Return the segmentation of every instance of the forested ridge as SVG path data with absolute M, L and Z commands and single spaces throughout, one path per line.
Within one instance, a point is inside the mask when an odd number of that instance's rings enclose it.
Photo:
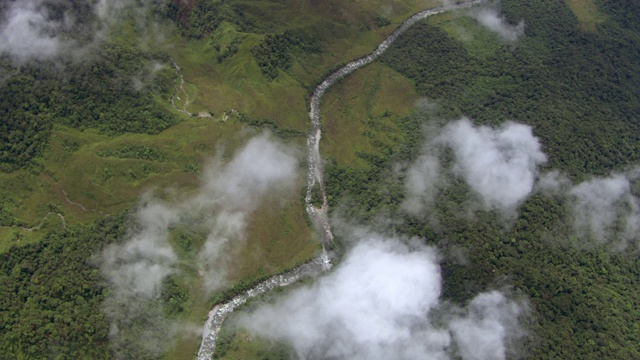
M 0 151 L 0 165 L 4 171 L 19 168 L 43 150 L 47 143 L 49 132 L 53 124 L 67 125 L 79 129 L 93 128 L 111 135 L 121 134 L 125 132 L 142 133 L 157 133 L 176 123 L 178 119 L 164 109 L 159 108 L 153 96 L 159 94 L 168 98 L 169 91 L 173 91 L 174 73 L 153 67 L 163 67 L 169 63 L 168 56 L 137 51 L 120 45 L 112 44 L 104 47 L 101 56 L 82 64 L 70 64 L 71 69 L 58 72 L 52 64 L 26 64 L 15 70 L 20 73 L 6 80 L 0 88 L 0 115 L 3 120 L 0 130 L 2 141 Z
M 565 170 L 573 176 L 600 175 L 640 163 L 639 141 L 640 95 L 640 60 L 639 35 L 623 28 L 613 21 L 608 21 L 598 26 L 598 33 L 581 32 L 571 11 L 563 2 L 551 1 L 533 4 L 514 1 L 505 1 L 500 5 L 509 19 L 525 19 L 525 35 L 518 44 L 500 46 L 492 53 L 482 58 L 469 54 L 460 42 L 454 41 L 440 28 L 423 23 L 408 31 L 408 35 L 399 40 L 383 61 L 415 81 L 419 92 L 433 99 L 444 99 L 445 105 L 455 112 L 447 116 L 467 116 L 482 124 L 498 124 L 510 119 L 531 125 L 542 139 L 544 147 L 551 156 L 548 166 Z M 627 4 L 629 14 L 635 5 Z
M 330 204 L 342 217 L 355 218 L 375 228 L 382 218 L 388 218 L 394 233 L 416 235 L 437 246 L 448 259 L 443 262 L 444 296 L 458 303 L 467 301 L 484 288 L 506 288 L 529 297 L 533 317 L 527 327 L 531 337 L 521 345 L 519 356 L 533 359 L 574 358 L 637 358 L 640 354 L 636 339 L 640 334 L 636 321 L 638 317 L 640 274 L 636 244 L 622 252 L 611 251 L 606 245 L 584 249 L 569 227 L 571 220 L 564 199 L 535 193 L 520 208 L 516 219 L 506 224 L 500 213 L 476 209 L 471 216 L 466 208 L 470 188 L 452 175 L 446 179 L 447 187 L 440 192 L 423 218 L 404 214 L 401 206 L 406 190 L 403 184 L 406 174 L 397 172 L 396 165 L 414 160 L 422 150 L 426 125 L 440 124 L 466 116 L 478 124 L 496 126 L 509 119 L 531 125 L 549 158 L 545 168 L 563 170 L 572 178 L 582 180 L 640 165 L 640 77 L 639 34 L 631 30 L 638 24 L 636 3 L 597 3 L 609 18 L 592 33 L 579 30 L 576 18 L 564 2 L 552 1 L 525 2 L 503 0 L 499 7 L 513 24 L 524 18 L 526 33 L 517 43 L 499 42 L 489 51 L 471 51 L 440 26 L 425 21 L 408 30 L 383 57 L 382 61 L 414 81 L 419 93 L 433 100 L 431 108 L 397 122 L 402 141 L 391 146 L 379 142 L 376 153 L 359 153 L 368 164 L 367 168 L 356 168 L 330 161 L 326 170 Z M 440 161 L 444 167 L 449 167 L 452 159 L 450 154 Z M 466 261 L 457 260 L 461 250 Z

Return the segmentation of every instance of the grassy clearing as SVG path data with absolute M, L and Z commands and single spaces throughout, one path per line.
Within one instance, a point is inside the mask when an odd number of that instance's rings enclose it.
M 107 137 L 91 131 L 82 132 L 64 127 L 54 128 L 49 148 L 42 160 L 44 172 L 22 170 L 9 174 L 2 174 L 3 207 L 8 209 L 25 226 L 36 226 L 51 208 L 65 215 L 68 225 L 88 222 L 105 215 L 100 213 L 115 213 L 134 205 L 142 193 L 151 189 L 168 189 L 177 194 L 187 194 L 199 185 L 198 172 L 206 160 L 218 151 L 224 151 L 224 159 L 250 137 L 257 134 L 259 130 L 248 128 L 236 121 L 222 123 L 206 119 L 192 117 L 158 135 L 127 134 L 116 137 Z M 245 242 L 233 250 L 233 259 L 229 258 L 229 285 L 244 280 L 275 274 L 308 260 L 318 252 L 319 244 L 311 228 L 307 225 L 298 190 L 288 197 L 267 202 L 251 216 Z M 203 289 L 195 263 L 176 246 L 183 261 L 178 282 L 189 295 L 189 301 L 182 316 L 185 323 L 200 326 L 212 305 Z M 61 225 L 57 216 L 50 216 L 40 230 L 29 232 L 16 227 L 0 227 L 0 250 L 38 240 L 48 231 Z M 201 342 L 198 334 L 187 333 L 179 338 L 167 357 L 173 359 L 191 358 Z M 193 249 L 199 249 L 204 241 L 202 236 L 199 242 L 194 240 Z M 303 139 L 298 139 L 298 148 L 304 148 Z M 300 180 L 305 169 L 300 167 Z M 304 186 L 301 179 L 297 187 Z M 82 204 L 87 210 L 73 203 Z M 135 151 L 147 149 L 140 154 Z
M 286 5 L 262 2 L 246 2 L 247 9 L 246 16 L 271 33 L 278 33 L 290 29 L 303 29 L 324 41 L 324 52 L 320 54 L 295 54 L 292 68 L 287 72 L 281 71 L 277 80 L 269 81 L 262 75 L 250 49 L 259 44 L 264 35 L 240 32 L 235 25 L 225 22 L 211 35 L 201 40 L 185 40 L 176 34 L 170 42 L 172 46 L 167 49 L 183 70 L 187 90 L 192 101 L 188 111 L 193 112 L 211 111 L 215 114 L 220 114 L 229 109 L 235 108 L 254 118 L 270 118 L 280 127 L 301 131 L 308 130 L 307 96 L 310 87 L 336 65 L 368 54 L 409 15 L 420 10 L 438 5 L 438 1 L 373 1 L 362 3 L 334 2 L 315 4 L 309 1 Z M 372 24 L 373 13 L 388 17 L 390 24 L 379 29 Z M 237 52 L 218 62 L 218 58 L 233 42 L 237 42 Z M 256 14 L 268 14 L 268 24 Z
M 165 186 L 194 187 L 197 183 L 197 171 L 202 160 L 207 153 L 212 154 L 216 143 L 222 143 L 239 129 L 239 125 L 227 124 L 219 124 L 206 119 L 192 118 L 157 135 L 126 134 L 115 138 L 103 137 L 96 134 L 93 142 L 85 144 L 73 153 L 66 152 L 59 139 L 71 136 L 82 137 L 87 135 L 68 129 L 55 130 L 51 143 L 51 151 L 45 155 L 46 168 L 52 178 L 66 189 L 69 197 L 89 208 L 97 208 L 106 213 L 113 213 L 128 207 L 144 191 L 157 186 L 161 187 Z M 120 158 L 113 156 L 101 156 L 97 154 L 112 152 L 131 144 L 150 147 L 168 155 L 165 159 L 153 160 L 130 158 Z
M 244 130 L 244 126 L 236 121 L 221 123 L 208 118 L 197 118 L 193 117 L 157 135 L 126 134 L 118 137 L 108 137 L 90 130 L 80 131 L 64 127 L 56 127 L 52 133 L 49 146 L 41 160 L 41 168 L 24 169 L 8 174 L 0 174 L 0 191 L 3 195 L 2 207 L 12 215 L 17 223 L 29 228 L 38 225 L 47 212 L 52 209 L 63 214 L 69 225 L 93 220 L 106 214 L 116 213 L 132 206 L 143 192 L 156 188 L 195 189 L 199 183 L 198 174 L 204 160 L 220 150 L 226 150 L 229 154 L 251 135 L 259 132 L 255 129 Z M 21 239 L 14 238 L 14 231 L 3 230 L 0 248 L 6 248 L 15 243 L 35 240 L 50 228 L 46 225 L 38 231 L 28 232 L 16 228 L 12 229 L 24 233 Z M 109 156 L 132 146 L 151 148 L 163 156 L 158 159 L 133 158 L 127 155 Z
M 259 338 L 254 338 L 250 333 L 240 330 L 233 333 L 225 334 L 226 345 L 224 350 L 225 352 L 223 356 L 219 357 L 220 359 L 231 360 L 258 359 L 268 359 L 281 360 L 290 359 L 290 349 L 281 344 Z
M 338 83 L 328 91 L 323 100 L 322 112 L 324 132 L 321 145 L 324 156 L 334 158 L 339 166 L 363 167 L 367 165 L 366 161 L 359 157 L 358 153 L 371 153 L 376 154 L 388 147 L 392 147 L 398 142 L 400 134 L 395 124 L 402 118 L 409 115 L 414 109 L 414 103 L 419 98 L 411 81 L 380 63 L 373 63 L 349 76 Z
M 240 43 L 238 53 L 217 64 L 216 52 L 211 43 L 206 40 L 197 41 L 191 40 L 182 43 L 171 50 L 172 55 L 177 63 L 182 67 L 187 89 L 193 102 L 189 107 L 189 112 L 213 111 L 217 118 L 228 109 L 236 109 L 246 113 L 255 118 L 268 118 L 273 120 L 281 127 L 302 131 L 307 130 L 306 115 L 305 90 L 294 80 L 285 74 L 272 82 L 267 81 L 262 75 L 250 51 L 262 39 L 257 34 L 246 35 Z
M 460 41 L 471 56 L 481 59 L 486 59 L 492 57 L 495 53 L 503 44 L 497 35 L 478 23 L 475 19 L 467 16 L 463 16 L 459 13 L 454 12 L 450 12 L 431 17 L 427 20 L 431 24 L 441 28 L 452 38 Z
M 605 14 L 600 13 L 594 1 L 595 0 L 566 0 L 566 2 L 569 7 L 578 19 L 580 26 L 582 30 L 589 31 L 593 32 L 597 30 L 596 26 L 606 20 Z

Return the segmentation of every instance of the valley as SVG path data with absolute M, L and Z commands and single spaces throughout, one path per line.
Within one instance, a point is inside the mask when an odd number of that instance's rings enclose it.
M 500 349 L 488 358 L 634 358 L 637 354 L 638 263 L 638 133 L 640 66 L 634 45 L 640 40 L 635 4 L 614 4 L 611 0 L 471 3 L 442 6 L 439 1 L 381 0 L 362 2 L 215 0 L 145 2 L 135 12 L 128 2 L 93 1 L 83 8 L 33 0 L 24 6 L 12 3 L 0 8 L 5 16 L 42 11 L 41 25 L 61 31 L 46 36 L 30 33 L 37 41 L 87 56 L 73 59 L 63 52 L 25 53 L 0 45 L 1 134 L 0 201 L 0 314 L 4 322 L 0 352 L 8 358 L 89 358 L 242 359 L 416 357 L 412 349 L 446 358 L 476 358 L 467 351 L 474 331 L 502 334 L 484 349 Z M 353 327 L 371 311 L 388 332 Z M 71 28 L 53 15 L 58 10 L 87 32 L 71 42 Z M 360 352 L 361 336 L 371 336 L 375 353 Z M 356 274 L 383 279 L 389 286 L 370 286 Z M 0 35 L 8 39 L 12 23 L 4 22 Z M 388 301 L 390 306 L 378 307 L 364 299 Z M 308 307 L 298 307 L 298 299 L 307 299 Z M 427 301 L 414 310 L 412 301 Z

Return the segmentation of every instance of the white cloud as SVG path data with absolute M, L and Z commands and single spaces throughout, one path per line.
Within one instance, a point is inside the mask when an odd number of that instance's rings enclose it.
M 204 171 L 202 188 L 194 195 L 176 204 L 169 204 L 149 199 L 139 209 L 136 215 L 138 226 L 124 243 L 109 245 L 102 255 L 101 268 L 116 290 L 150 298 L 157 297 L 162 280 L 174 271 L 173 267 L 177 259 L 168 241 L 169 228 L 188 218 L 204 218 L 210 232 L 200 255 L 200 260 L 207 279 L 208 289 L 212 290 L 222 284 L 225 266 L 218 266 L 222 261 L 222 250 L 227 250 L 232 243 L 244 240 L 247 218 L 267 196 L 279 197 L 291 191 L 295 185 L 298 161 L 292 148 L 280 144 L 267 133 L 253 138 L 226 164 L 214 160 Z
M 32 59 L 41 59 L 56 56 L 62 44 L 61 40 L 57 37 L 56 33 L 63 24 L 49 20 L 47 14 L 46 10 L 41 8 L 40 1 L 35 0 L 15 1 L 9 9 L 4 22 L 0 24 L 0 53 L 6 53 L 21 61 Z
M 197 197 L 190 201 L 187 207 L 198 209 L 198 211 L 214 207 L 215 211 L 209 222 L 210 232 L 199 256 L 200 262 L 205 275 L 206 290 L 213 291 L 222 285 L 227 266 L 224 254 L 230 250 L 229 245 L 243 241 L 249 215 L 255 210 L 265 197 L 277 198 L 294 189 L 297 176 L 298 159 L 293 148 L 277 143 L 268 133 L 251 139 L 234 157 L 228 164 L 222 166 L 219 161 L 214 161 L 204 172 L 202 189 Z
M 159 297 L 161 283 L 166 277 L 175 271 L 174 265 L 177 259 L 175 254 L 168 242 L 168 228 L 178 220 L 178 214 L 166 204 L 149 199 L 147 203 L 141 206 L 135 216 L 139 227 L 133 231 L 126 243 L 109 245 L 102 254 L 101 268 L 106 277 L 113 285 L 115 296 L 138 296 L 147 299 Z
M 524 34 L 525 24 L 523 20 L 522 20 L 516 25 L 509 24 L 504 17 L 499 15 L 497 11 L 487 8 L 480 8 L 471 12 L 471 16 L 477 20 L 481 24 L 504 40 L 509 41 L 515 41 Z
M 497 291 L 480 294 L 472 300 L 468 307 L 465 316 L 454 318 L 449 325 L 455 340 L 459 347 L 462 358 L 470 360 L 484 360 L 507 359 L 508 349 L 505 342 L 509 337 L 516 338 L 525 336 L 518 324 L 526 309 L 523 305 L 509 300 L 501 293 Z
M 566 175 L 556 170 L 554 170 L 543 174 L 540 176 L 536 185 L 536 188 L 541 191 L 548 192 L 554 194 L 560 194 L 568 190 L 571 186 L 571 182 Z
M 453 343 L 457 344 L 462 355 L 473 352 L 470 348 L 479 346 L 493 354 L 505 354 L 512 335 L 519 334 L 517 320 L 523 314 L 521 305 L 504 297 L 494 301 L 497 293 L 490 293 L 473 301 L 467 311 L 469 315 L 455 317 L 448 323 L 436 324 L 429 319 L 434 311 L 442 311 L 440 300 L 442 281 L 435 250 L 412 242 L 411 246 L 397 239 L 385 239 L 378 235 L 370 234 L 354 247 L 334 272 L 318 280 L 315 284 L 295 290 L 274 303 L 262 306 L 252 313 L 241 315 L 240 325 L 260 336 L 289 343 L 301 358 L 362 359 L 448 359 L 453 351 Z M 484 338 L 473 339 L 468 336 L 477 334 L 478 328 L 484 331 Z
M 254 138 L 236 155 L 232 161 L 222 168 L 214 162 L 205 173 L 205 182 L 202 196 L 206 197 L 207 193 L 215 194 L 216 200 L 222 202 L 226 207 L 251 209 L 255 207 L 261 198 L 270 192 L 285 188 L 290 188 L 294 185 L 296 169 L 298 164 L 295 153 L 290 147 L 286 147 L 274 141 L 272 137 L 265 134 Z
M 572 187 L 568 193 L 569 201 L 574 219 L 573 223 L 576 233 L 585 238 L 591 236 L 601 243 L 612 242 L 620 249 L 625 248 L 631 240 L 637 239 L 640 228 L 640 200 L 631 194 L 631 184 L 629 178 L 622 174 L 615 174 L 606 178 L 595 178 Z
M 485 126 L 475 126 L 467 117 L 449 123 L 443 128 L 429 130 L 431 138 L 426 141 L 421 154 L 407 170 L 405 181 L 406 197 L 401 207 L 410 214 L 415 216 L 420 215 L 432 206 L 440 190 L 448 185 L 442 180 L 451 174 L 461 177 L 480 198 L 486 209 L 496 209 L 506 216 L 514 216 L 517 208 L 532 192 L 538 176 L 538 169 L 547 159 L 541 148 L 539 141 L 533 134 L 531 127 L 513 122 L 507 122 L 499 128 L 495 129 Z M 441 168 L 440 162 L 445 148 L 453 150 L 454 160 L 452 168 Z M 551 186 L 551 182 L 560 180 L 547 176 L 547 183 Z
M 481 196 L 486 207 L 500 210 L 506 214 L 513 212 L 528 196 L 532 191 L 538 172 L 538 166 L 546 162 L 546 156 L 542 151 L 538 139 L 533 135 L 531 127 L 513 122 L 508 122 L 498 129 L 494 129 L 484 126 L 476 127 L 466 118 L 448 124 L 439 138 L 440 142 L 450 147 L 454 152 L 456 160 L 453 170 L 457 175 L 462 176 L 472 189 Z
M 498 210 L 507 217 L 515 216 L 518 207 L 535 191 L 551 194 L 568 201 L 568 221 L 572 226 L 573 234 L 577 236 L 577 246 L 592 246 L 594 239 L 599 245 L 606 244 L 616 250 L 623 250 L 640 237 L 640 199 L 632 194 L 632 181 L 640 177 L 639 167 L 620 174 L 614 174 L 608 177 L 597 177 L 576 185 L 563 173 L 556 169 L 539 175 L 539 168 L 548 159 L 541 149 L 539 139 L 534 136 L 531 127 L 508 121 L 499 128 L 473 125 L 469 119 L 464 118 L 450 123 L 440 130 L 432 130 L 432 139 L 427 141 L 420 156 L 407 170 L 405 181 L 406 195 L 402 205 L 404 210 L 415 216 L 423 214 L 434 202 L 438 192 L 448 186 L 444 180 L 450 170 L 453 174 L 462 178 L 484 203 L 485 208 Z M 452 169 L 441 169 L 440 160 L 446 148 L 453 150 L 454 159 Z

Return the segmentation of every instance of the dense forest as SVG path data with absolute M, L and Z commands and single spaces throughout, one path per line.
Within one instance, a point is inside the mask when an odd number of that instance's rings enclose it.
M 443 20 L 427 19 L 410 28 L 379 61 L 413 82 L 417 93 L 436 105 L 417 109 L 412 115 L 396 119 L 393 130 L 379 124 L 381 119 L 371 116 L 365 134 L 371 138 L 378 133 L 393 133 L 394 144 L 372 141 L 374 151 L 357 153 L 366 166 L 355 166 L 326 158 L 325 182 L 330 207 L 337 215 L 384 232 L 420 237 L 443 253 L 443 298 L 454 303 L 464 304 L 485 289 L 505 289 L 529 299 L 532 315 L 524 326 L 529 334 L 518 353 L 527 359 L 640 358 L 638 319 L 640 315 L 640 264 L 637 260 L 638 244 L 632 243 L 623 251 L 613 251 L 606 243 L 588 247 L 574 246 L 579 240 L 567 224 L 571 221 L 566 198 L 536 192 L 520 205 L 516 217 L 505 220 L 500 212 L 474 209 L 471 215 L 462 205 L 469 203 L 470 186 L 449 173 L 446 187 L 436 196 L 427 216 L 415 216 L 404 211 L 406 168 L 397 167 L 417 160 L 424 146 L 426 126 L 436 127 L 465 116 L 480 124 L 496 127 L 510 119 L 531 126 L 549 159 L 542 170 L 560 170 L 574 183 L 640 166 L 640 4 L 634 1 L 595 0 L 595 4 L 605 18 L 593 31 L 584 30 L 566 2 L 551 0 L 530 1 L 503 0 L 496 6 L 512 25 L 524 19 L 524 35 L 517 41 L 502 41 L 484 30 L 481 47 L 461 41 Z M 175 91 L 176 74 L 170 56 L 161 50 L 147 50 L 118 40 L 105 42 L 88 61 L 59 64 L 37 61 L 17 65 L 7 56 L 0 57 L 3 78 L 0 82 L 0 171 L 10 174 L 38 161 L 48 146 L 54 126 L 93 131 L 112 137 L 128 134 L 158 134 L 181 122 L 165 102 Z M 27 245 L 14 245 L 0 255 L 0 358 L 160 358 L 162 354 L 146 354 L 133 341 L 144 324 L 154 324 L 152 312 L 142 312 L 115 347 L 109 343 L 109 322 L 103 311 L 109 285 L 98 269 L 95 257 L 105 246 L 122 240 L 131 225 L 131 210 L 90 223 L 51 227 L 43 238 Z M 250 1 L 195 1 L 170 1 L 154 14 L 173 20 L 184 40 L 203 41 L 223 23 L 229 23 L 240 33 L 257 38 L 247 61 L 255 63 L 265 78 L 272 82 L 304 55 L 321 56 L 330 49 L 326 40 L 331 33 L 315 34 L 311 28 L 284 29 Z M 164 162 L 171 157 L 166 148 L 131 143 L 95 152 L 98 157 Z M 167 318 L 179 318 L 191 300 L 180 283 L 169 277 L 157 302 Z M 304 137 L 305 133 L 277 127 L 274 121 L 241 112 L 229 121 L 271 130 L 281 139 Z M 84 19 L 65 29 L 65 36 L 84 34 L 100 27 L 90 20 L 90 8 L 81 6 L 73 14 Z M 174 240 L 180 252 L 194 258 L 198 235 L 177 231 Z M 209 305 L 231 298 L 260 279 L 246 279 L 211 296 Z M 270 344 L 259 352 L 258 358 L 290 358 L 291 350 L 282 344 Z M 217 357 L 223 357 L 233 346 L 233 333 L 222 332 Z M 210 59 L 210 67 L 228 60 L 238 52 L 239 39 L 223 57 Z M 22 225 L 0 206 L 0 226 Z M 453 20 L 457 26 L 480 29 L 473 18 L 463 16 Z M 69 12 L 62 2 L 52 2 L 51 17 Z M 385 16 L 370 18 L 373 28 L 391 24 Z M 440 161 L 443 168 L 452 167 L 452 154 L 446 153 Z M 349 245 L 337 242 L 337 254 Z M 0 12 L 5 13 L 10 5 L 2 3 Z M 382 218 L 389 228 L 378 229 Z M 631 190 L 638 196 L 637 180 Z M 461 251 L 466 261 L 455 260 Z M 316 188 L 313 201 L 321 201 Z
M 253 48 L 252 52 L 264 76 L 271 80 L 275 79 L 278 75 L 279 70 L 288 70 L 292 64 L 292 53 L 298 52 L 317 53 L 322 53 L 322 46 L 319 40 L 313 36 L 300 29 L 296 31 L 287 31 L 281 34 L 271 35 L 266 35 L 262 42 L 257 46 Z
M 154 97 L 156 93 L 168 98 L 175 76 L 172 72 L 160 70 L 170 64 L 168 57 L 156 54 L 137 51 L 115 44 L 104 46 L 100 57 L 83 64 L 71 65 L 72 71 L 59 72 L 50 64 L 27 64 L 20 68 L 20 75 L 10 77 L 0 88 L 0 115 L 3 120 L 0 131 L 2 142 L 0 150 L 0 165 L 4 171 L 24 166 L 28 160 L 41 152 L 47 142 L 49 131 L 53 124 L 67 125 L 79 129 L 95 128 L 104 133 L 114 135 L 126 132 L 141 133 L 157 133 L 176 123 L 177 119 L 165 110 L 158 107 Z
M 41 153 L 47 143 L 50 130 L 54 124 L 66 125 L 79 129 L 96 129 L 103 133 L 114 135 L 126 132 L 155 134 L 176 123 L 177 119 L 165 109 L 159 108 L 155 97 L 168 98 L 175 79 L 169 57 L 164 53 L 153 50 L 144 50 L 132 45 L 135 41 L 133 37 L 142 35 L 142 31 L 117 29 L 111 33 L 107 31 L 109 19 L 100 18 L 94 9 L 99 5 L 96 0 L 74 4 L 54 1 L 43 1 L 37 5 L 44 16 L 37 19 L 52 40 L 48 43 L 57 47 L 68 46 L 69 50 L 51 58 L 36 54 L 14 54 L 0 53 L 0 116 L 3 120 L 0 127 L 0 169 L 4 171 L 14 170 L 23 166 L 31 159 Z M 24 8 L 7 1 L 0 10 L 0 17 L 4 18 L 23 11 L 28 15 L 32 10 L 27 3 Z M 158 6 L 143 14 L 142 19 L 155 17 L 167 9 Z M 109 41 L 102 43 L 100 38 L 111 34 Z M 32 60 L 20 58 L 27 55 L 34 56 Z M 101 16 L 115 16 L 113 12 Z M 123 23 L 130 20 L 122 17 Z
M 573 176 L 602 175 L 640 162 L 638 118 L 640 111 L 640 95 L 637 90 L 640 85 L 640 55 L 636 46 L 640 40 L 637 33 L 626 30 L 613 21 L 600 24 L 596 33 L 588 33 L 577 30 L 577 22 L 565 3 L 552 1 L 537 5 L 503 1 L 502 6 L 509 19 L 524 19 L 527 25 L 525 36 L 520 44 L 499 46 L 493 54 L 480 58 L 471 56 L 462 45 L 447 36 L 442 29 L 423 23 L 410 30 L 382 60 L 415 81 L 419 92 L 433 99 L 446 99 L 443 107 L 455 112 L 446 116 L 468 116 L 478 123 L 495 125 L 509 119 L 519 121 L 533 126 L 551 157 L 548 166 L 565 170 Z
M 92 262 L 94 254 L 106 244 L 122 237 L 124 230 L 123 215 L 71 231 L 58 231 L 50 233 L 39 243 L 15 248 L 0 255 L 2 270 L 0 274 L 0 309 L 3 326 L 1 333 L 0 351 L 5 358 L 40 358 L 49 356 L 53 358 L 108 358 L 108 323 L 100 309 L 104 300 L 105 284 L 98 270 Z
M 449 185 L 438 194 L 427 218 L 409 216 L 400 208 L 406 192 L 403 184 L 406 174 L 398 174 L 393 165 L 415 159 L 422 150 L 425 124 L 440 124 L 466 116 L 481 124 L 496 126 L 507 120 L 515 120 L 532 126 L 549 158 L 546 168 L 560 169 L 576 180 L 623 171 L 639 164 L 640 75 L 639 34 L 631 30 L 639 21 L 628 14 L 637 14 L 636 3 L 599 4 L 611 19 L 598 25 L 598 32 L 579 31 L 576 19 L 565 3 L 554 1 L 527 2 L 501 1 L 501 9 L 514 24 L 523 18 L 527 25 L 524 37 L 517 44 L 501 43 L 489 54 L 472 53 L 441 28 L 425 21 L 408 30 L 383 57 L 382 61 L 413 80 L 419 93 L 435 100 L 437 105 L 398 122 L 403 141 L 401 146 L 378 145 L 378 152 L 359 154 L 368 164 L 368 168 L 360 169 L 329 162 L 327 169 L 327 187 L 331 204 L 349 218 L 357 218 L 375 228 L 381 217 L 391 219 L 393 233 L 416 234 L 451 256 L 444 264 L 444 296 L 457 302 L 467 301 L 482 289 L 508 286 L 529 297 L 536 315 L 529 327 L 531 334 L 522 357 L 536 359 L 567 358 L 634 358 L 640 356 L 636 341 L 640 334 L 634 320 L 638 317 L 640 267 L 637 258 L 637 243 L 621 254 L 603 245 L 585 250 L 570 245 L 573 234 L 565 225 L 572 222 L 563 199 L 541 194 L 532 195 L 520 208 L 518 217 L 507 225 L 499 212 L 475 210 L 472 217 L 459 205 L 469 202 L 469 186 L 452 176 L 443 181 Z M 453 254 L 463 248 L 469 263 L 458 263 Z M 450 167 L 451 158 L 444 157 L 442 167 Z M 349 207 L 340 206 L 347 198 Z

